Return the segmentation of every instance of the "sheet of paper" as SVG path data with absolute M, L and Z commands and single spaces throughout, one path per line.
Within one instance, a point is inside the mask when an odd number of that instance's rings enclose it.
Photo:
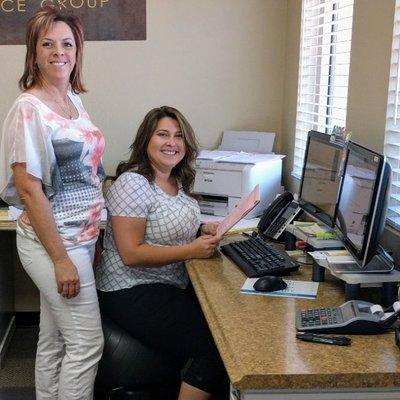
M 225 130 L 223 133 L 221 143 L 219 147 L 220 150 L 228 150 L 263 153 L 271 153 L 274 145 L 275 133 L 271 132 L 243 131 L 234 131 Z
M 296 221 L 293 221 L 292 224 L 296 227 L 306 227 L 314 225 L 315 222 Z
M 239 203 L 221 222 L 217 230 L 217 235 L 222 236 L 250 211 L 260 202 L 260 192 L 259 185 L 256 185 L 252 192 L 249 193 L 249 195 L 242 199 Z
M 286 157 L 283 155 L 272 154 L 254 153 L 240 152 L 232 155 L 228 157 L 218 158 L 217 162 L 233 163 L 244 164 L 255 164 L 263 162 L 267 162 L 272 160 L 276 160 Z
M 229 157 L 237 153 L 236 151 L 213 150 L 212 150 L 201 150 L 198 155 L 197 159 L 202 159 L 211 160 L 215 161 L 220 159 Z
M 283 279 L 287 284 L 287 289 L 271 292 L 258 292 L 252 287 L 258 278 L 247 278 L 245 282 L 240 291 L 241 293 L 246 294 L 262 295 L 266 296 L 283 297 L 290 297 L 299 298 L 314 299 L 316 298 L 319 284 L 318 282 L 308 281 L 298 281 Z
M 259 222 L 259 218 L 254 218 L 250 219 L 242 219 L 235 224 L 232 228 L 231 228 L 225 233 L 231 235 L 238 234 L 244 232 L 250 231 L 257 230 L 257 226 Z
M 323 251 L 318 251 L 308 252 L 308 254 L 312 256 L 314 260 L 326 260 L 328 256 L 329 257 L 342 256 L 348 256 L 351 254 L 346 250 L 327 250 Z
M 330 233 L 332 231 L 329 227 L 320 225 L 316 223 L 313 223 L 315 224 L 303 226 L 305 225 L 295 225 L 297 226 L 295 227 L 308 236 L 316 237 L 320 234 Z
M 273 160 L 277 160 L 281 159 L 285 157 L 284 155 L 276 154 L 253 153 L 240 151 L 214 150 L 201 150 L 197 158 L 199 160 L 209 160 L 217 162 L 231 163 L 248 164 L 255 164 L 263 162 L 267 162 Z
M 259 216 L 255 218 L 247 219 L 242 219 L 238 221 L 235 225 L 226 232 L 226 235 L 237 234 L 253 230 L 256 230 L 260 219 Z M 202 223 L 220 222 L 225 218 L 221 216 L 216 216 L 204 214 L 201 214 L 200 219 Z

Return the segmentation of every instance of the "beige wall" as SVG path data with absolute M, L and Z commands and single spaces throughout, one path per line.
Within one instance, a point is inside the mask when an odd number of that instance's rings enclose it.
M 287 0 L 147 0 L 147 40 L 134 42 L 86 42 L 84 65 L 84 77 L 90 93 L 83 96 L 83 101 L 93 120 L 105 133 L 107 144 L 104 160 L 107 173 L 112 174 L 117 163 L 127 157 L 127 151 L 139 123 L 150 108 L 165 104 L 176 106 L 185 114 L 194 127 L 201 145 L 206 148 L 214 148 L 219 141 L 221 132 L 226 129 L 238 130 L 243 129 L 281 132 L 283 94 L 286 10 Z M 17 81 L 22 72 L 25 46 L 0 46 L 1 73 L 0 90 L 2 97 L 0 105 L 0 120 L 3 120 L 12 102 L 18 94 Z M 27 294 L 33 292 L 22 271 L 16 273 L 17 289 L 17 311 L 28 311 L 37 307 L 37 297 L 33 301 Z M 25 294 L 19 297 L 18 292 Z
M 373 0 L 356 0 L 354 10 L 351 63 L 349 80 L 347 125 L 353 133 L 352 138 L 363 145 L 379 152 L 383 151 L 386 116 L 387 95 L 393 30 L 394 6 L 395 0 L 386 0 L 377 2 Z
M 84 63 L 84 76 L 89 92 L 83 100 L 93 120 L 104 132 L 107 142 L 104 160 L 107 173 L 113 173 L 117 162 L 124 158 L 139 123 L 149 109 L 163 104 L 174 105 L 184 113 L 195 128 L 201 145 L 207 148 L 216 146 L 224 129 L 266 130 L 280 132 L 281 128 L 286 12 L 286 0 L 147 0 L 147 40 L 132 42 L 86 42 Z M 4 119 L 5 114 L 18 93 L 16 83 L 22 71 L 25 46 L 0 46 L 2 78 L 0 84 L 2 99 L 0 106 L 0 120 Z
M 281 152 L 286 155 L 284 163 L 284 183 L 287 189 L 297 191 L 298 180 L 291 177 L 290 173 L 292 169 L 295 137 L 295 128 L 297 105 L 299 54 L 301 27 L 301 0 L 289 0 L 287 12 L 287 27 L 285 49 L 285 63 L 284 98 L 282 118 L 282 143 Z

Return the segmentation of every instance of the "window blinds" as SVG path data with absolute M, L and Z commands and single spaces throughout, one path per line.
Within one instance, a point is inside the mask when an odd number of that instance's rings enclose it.
M 353 0 L 303 0 L 298 92 L 295 143 L 293 171 L 294 176 L 301 177 L 305 149 L 308 131 L 312 129 L 326 133 L 330 132 L 334 125 L 345 126 L 346 117 L 348 80 L 350 59 L 353 11 Z
M 386 119 L 385 142 L 384 151 L 392 168 L 393 174 L 387 219 L 389 224 L 400 230 L 400 1 L 396 0 L 393 35 L 390 74 L 389 78 L 388 101 Z

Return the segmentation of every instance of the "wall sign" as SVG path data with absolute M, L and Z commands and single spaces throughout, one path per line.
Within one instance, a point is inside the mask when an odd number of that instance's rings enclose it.
M 85 40 L 105 41 L 106 40 L 146 40 L 146 0 L 0 0 L 0 45 L 8 44 L 12 45 L 25 43 L 25 28 L 26 22 L 38 9 L 47 5 L 52 5 L 62 10 L 70 10 L 76 15 L 80 17 L 84 26 Z

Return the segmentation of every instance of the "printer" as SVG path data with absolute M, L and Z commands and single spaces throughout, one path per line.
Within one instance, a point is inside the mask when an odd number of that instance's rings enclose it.
M 250 193 L 258 183 L 260 188 L 260 202 L 245 218 L 252 218 L 261 215 L 263 211 L 275 198 L 279 194 L 283 192 L 281 184 L 283 155 L 272 153 L 275 133 L 265 132 L 224 131 L 221 144 L 217 150 L 202 150 L 197 157 L 195 165 L 196 171 L 194 186 L 194 193 L 200 196 L 199 205 L 202 213 L 217 216 L 225 216 L 234 209 L 241 199 Z

